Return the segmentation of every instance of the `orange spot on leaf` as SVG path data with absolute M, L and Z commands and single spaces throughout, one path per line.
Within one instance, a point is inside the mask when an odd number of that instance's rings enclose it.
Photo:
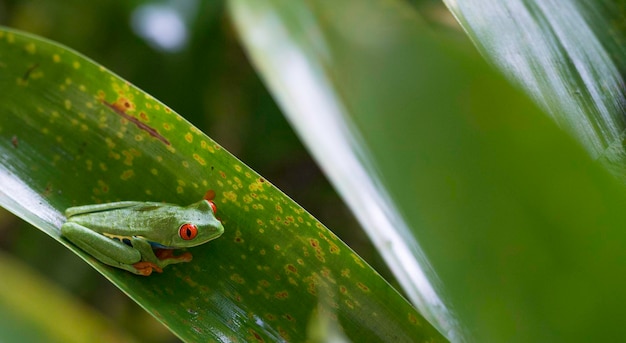
M 290 264 L 287 264 L 285 268 L 288 273 L 298 274 L 296 273 L 298 273 L 297 269 L 294 265 Z
M 280 291 L 275 293 L 275 298 L 280 300 L 284 300 L 284 299 L 288 298 L 289 295 L 287 291 Z
M 249 331 L 254 337 L 257 342 L 264 342 L 264 340 L 258 333 L 251 329 Z
M 368 287 L 362 283 L 361 282 L 357 282 L 357 285 L 361 290 L 365 292 L 369 292 L 369 287 Z

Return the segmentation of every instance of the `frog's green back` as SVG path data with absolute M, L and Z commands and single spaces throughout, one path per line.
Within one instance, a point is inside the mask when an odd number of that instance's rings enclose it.
M 176 248 L 189 247 L 201 244 L 218 237 L 222 234 L 224 229 L 220 221 L 216 219 L 208 201 L 203 200 L 185 207 L 176 205 L 151 202 L 125 202 L 97 205 L 90 205 L 70 208 L 65 212 L 69 216 L 68 221 L 78 224 L 99 233 L 119 237 L 141 236 L 149 241 L 165 246 Z M 197 236 L 192 240 L 185 240 L 179 236 L 179 229 L 182 225 L 189 223 L 195 225 L 198 230 Z

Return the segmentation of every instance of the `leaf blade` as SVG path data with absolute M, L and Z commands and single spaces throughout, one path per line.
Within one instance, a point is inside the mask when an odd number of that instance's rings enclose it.
M 329 314 L 337 316 L 348 337 L 418 339 L 442 341 L 442 337 L 390 286 L 335 236 L 289 198 L 167 107 L 102 67 L 72 51 L 47 41 L 4 28 L 0 35 L 1 88 L 0 107 L 6 115 L 0 118 L 0 150 L 3 156 L 1 178 L 15 190 L 1 194 L 2 205 L 29 221 L 78 254 L 184 340 L 195 341 L 305 340 L 308 320 L 317 309 L 321 298 L 330 298 Z M 194 262 L 167 267 L 163 274 L 144 278 L 102 265 L 59 237 L 58 229 L 63 220 L 62 211 L 70 206 L 122 200 L 163 201 L 186 204 L 199 200 L 208 188 L 215 190 L 218 213 L 227 229 L 222 238 L 191 250 Z

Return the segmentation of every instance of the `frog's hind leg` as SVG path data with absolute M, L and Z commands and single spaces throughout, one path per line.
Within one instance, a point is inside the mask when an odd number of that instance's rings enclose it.
M 135 249 L 139 251 L 143 257 L 144 261 L 152 263 L 154 269 L 160 272 L 161 269 L 171 264 L 186 262 L 192 261 L 192 256 L 188 251 L 178 256 L 173 256 L 173 250 L 169 249 L 153 249 L 152 245 L 144 239 L 136 238 L 132 238 L 131 243 Z
M 133 266 L 141 262 L 141 257 L 140 252 L 125 244 L 102 235 L 76 223 L 70 222 L 65 222 L 61 228 L 61 234 L 71 242 L 101 262 L 111 266 L 123 269 L 139 275 L 150 275 L 152 268 L 145 269 L 143 265 Z
M 173 250 L 169 249 L 156 249 L 155 254 L 159 260 L 161 265 L 164 266 L 171 264 L 181 263 L 184 262 L 188 262 L 192 260 L 192 256 L 190 252 L 185 252 L 175 257 Z

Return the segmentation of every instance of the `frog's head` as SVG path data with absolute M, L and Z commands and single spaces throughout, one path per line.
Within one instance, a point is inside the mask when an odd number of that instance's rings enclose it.
M 192 247 L 202 244 L 219 237 L 223 234 L 224 230 L 222 223 L 215 217 L 216 207 L 212 201 L 206 200 L 202 200 L 198 202 L 185 207 L 184 215 L 177 218 L 179 224 L 176 235 L 172 240 L 172 246 L 177 247 Z

